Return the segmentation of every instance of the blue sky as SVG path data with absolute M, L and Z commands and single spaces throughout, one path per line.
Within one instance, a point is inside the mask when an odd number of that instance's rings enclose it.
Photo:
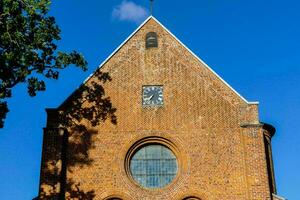
M 155 0 L 154 15 L 160 21 L 197 55 L 201 58 L 245 98 L 250 101 L 260 101 L 259 107 L 260 119 L 275 126 L 278 131 L 273 139 L 273 152 L 278 193 L 290 200 L 299 200 L 300 160 L 300 135 L 299 131 L 300 95 L 300 2 L 295 0 L 254 0 L 250 1 L 234 0 L 227 1 L 221 0 Z M 28 97 L 24 85 L 17 86 L 13 91 L 13 97 L 9 101 L 10 112 L 7 117 L 5 128 L 0 131 L 0 182 L 1 200 L 24 200 L 31 199 L 37 195 L 38 190 L 43 128 L 46 122 L 45 108 L 57 107 L 115 48 L 127 38 L 148 15 L 149 0 L 122 1 L 118 0 L 101 1 L 97 0 L 66 0 L 62 1 L 54 0 L 52 6 L 51 15 L 54 15 L 62 30 L 62 40 L 58 43 L 61 50 L 74 50 L 82 51 L 89 63 L 89 72 L 84 72 L 72 67 L 62 72 L 59 81 L 47 81 L 47 91 L 40 93 L 34 98 Z

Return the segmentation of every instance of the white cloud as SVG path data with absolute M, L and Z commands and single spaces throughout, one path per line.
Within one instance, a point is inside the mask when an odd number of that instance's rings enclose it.
M 122 3 L 114 8 L 112 14 L 113 18 L 123 21 L 129 21 L 133 22 L 138 23 L 142 22 L 148 15 L 148 14 L 147 10 L 143 7 L 139 5 L 138 5 L 131 1 L 123 0 Z

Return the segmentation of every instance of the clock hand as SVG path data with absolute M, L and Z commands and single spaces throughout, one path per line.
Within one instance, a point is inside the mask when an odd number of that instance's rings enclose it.
M 153 97 L 154 95 L 149 96 L 151 97 L 145 98 L 146 101 L 150 101 Z

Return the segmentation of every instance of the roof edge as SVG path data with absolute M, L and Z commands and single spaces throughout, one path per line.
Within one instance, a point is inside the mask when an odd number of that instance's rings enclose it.
M 154 18 L 151 14 L 139 27 L 124 40 L 125 41 L 121 43 L 107 58 L 98 66 L 96 70 L 89 75 L 84 81 L 83 84 L 87 82 L 93 75 L 96 71 L 102 68 L 102 66 L 108 62 L 121 48 L 123 46 L 144 26 L 149 20 L 153 18 L 154 20 Z
M 254 102 L 250 102 L 248 101 L 233 88 L 222 78 L 210 67 L 199 57 L 190 49 L 182 42 L 170 31 L 158 20 L 154 17 L 152 16 L 149 17 L 153 19 L 160 25 L 173 37 L 184 47 L 197 59 L 209 70 L 218 78 L 228 87 L 237 95 L 245 102 L 248 104 L 259 104 L 259 102 L 255 101 Z
M 223 79 L 210 67 L 200 58 L 191 50 L 183 43 L 170 31 L 158 20 L 152 15 L 150 15 L 142 24 L 138 26 L 139 27 L 125 39 L 106 59 L 85 79 L 81 85 L 85 84 L 93 75 L 96 71 L 100 69 L 117 53 L 137 32 L 151 19 L 152 19 L 165 29 L 168 33 L 186 49 L 199 61 L 210 71 L 222 82 L 228 87 L 238 96 L 246 103 L 250 105 L 258 105 L 259 103 L 258 101 L 250 102 L 248 101 L 233 88 Z
M 118 52 L 125 43 L 135 35 L 135 33 L 139 31 L 153 16 L 151 15 L 131 34 L 111 53 L 94 71 L 78 86 L 64 101 L 56 108 L 60 108 L 67 103 L 69 99 L 71 99 L 77 89 L 78 89 L 83 85 L 89 80 L 90 80 L 93 75 L 94 74 L 95 74 L 97 70 L 101 69 L 104 65 L 105 64 Z
M 288 200 L 286 198 L 279 196 L 276 194 L 272 194 L 274 198 L 277 198 L 279 200 Z

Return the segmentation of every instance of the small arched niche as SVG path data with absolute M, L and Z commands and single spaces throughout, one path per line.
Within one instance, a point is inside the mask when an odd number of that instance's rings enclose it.
M 146 35 L 146 47 L 147 49 L 151 48 L 158 47 L 158 43 L 157 34 L 154 32 L 148 32 Z
M 202 200 L 200 198 L 193 196 L 189 196 L 187 197 L 186 197 L 182 200 Z

